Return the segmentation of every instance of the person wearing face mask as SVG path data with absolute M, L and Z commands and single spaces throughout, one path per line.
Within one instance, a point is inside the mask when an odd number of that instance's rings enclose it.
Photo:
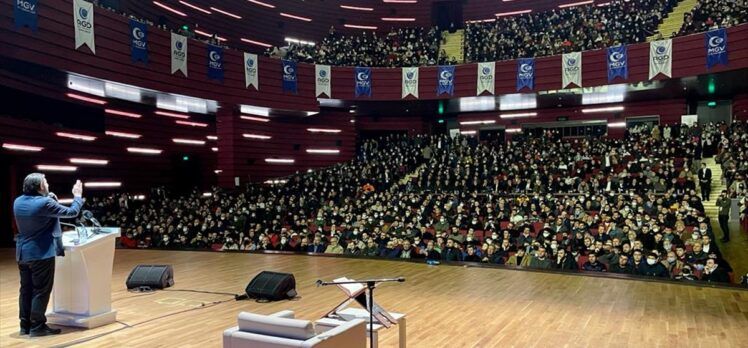
M 646 263 L 642 265 L 641 271 L 641 275 L 652 277 L 657 277 L 664 278 L 669 277 L 669 273 L 667 271 L 665 267 L 662 263 L 658 262 L 658 258 L 657 254 L 653 253 L 649 253 L 646 259 Z
M 291 245 L 289 240 L 287 236 L 283 235 L 282 235 L 280 239 L 279 243 L 276 248 L 277 250 L 282 251 L 286 251 L 291 252 L 295 251 L 295 248 Z
M 672 251 L 666 253 L 667 257 L 661 262 L 666 269 L 671 278 L 675 278 L 676 276 L 680 274 L 681 270 L 685 267 L 685 263 L 677 258 L 676 253 Z

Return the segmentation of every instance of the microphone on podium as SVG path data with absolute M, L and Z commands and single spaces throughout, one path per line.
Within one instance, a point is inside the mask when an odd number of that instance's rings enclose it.
M 323 283 L 323 281 L 322 280 L 318 280 L 315 282 L 317 287 L 320 287 Z

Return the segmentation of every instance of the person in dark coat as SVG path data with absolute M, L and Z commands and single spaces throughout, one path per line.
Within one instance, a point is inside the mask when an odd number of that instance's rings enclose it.
M 658 262 L 658 256 L 654 253 L 650 253 L 647 257 L 646 262 L 641 267 L 641 275 L 652 277 L 659 277 L 666 278 L 670 276 L 667 270 L 662 264 L 661 262 Z
M 554 261 L 553 268 L 564 271 L 571 270 L 578 270 L 577 264 L 573 257 L 574 256 L 569 255 L 565 249 L 559 249 L 557 253 L 556 257 Z
M 618 262 L 613 264 L 609 268 L 610 273 L 626 274 L 631 274 L 633 273 L 631 264 L 629 263 L 629 259 L 628 255 L 622 254 L 619 257 Z
M 730 282 L 728 273 L 724 268 L 719 266 L 715 258 L 708 258 L 701 279 L 703 281 L 709 282 L 728 283 Z

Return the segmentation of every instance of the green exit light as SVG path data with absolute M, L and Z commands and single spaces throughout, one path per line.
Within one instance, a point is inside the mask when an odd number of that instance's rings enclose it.
M 444 104 L 443 100 L 440 100 L 438 103 L 438 114 L 441 115 L 444 113 Z M 441 121 L 440 123 L 442 123 Z
M 708 85 L 708 93 L 710 94 L 714 94 L 716 90 L 716 87 L 713 79 L 710 79 Z
M 180 28 L 183 30 L 188 31 L 189 29 L 188 25 L 184 25 Z
M 438 122 L 440 124 L 442 124 L 446 121 L 443 119 L 439 119 Z
M 707 104 L 708 107 L 715 107 L 717 106 L 717 102 L 715 101 L 709 101 Z
M 182 157 L 183 161 L 189 161 L 190 157 L 189 159 L 189 156 L 185 155 Z

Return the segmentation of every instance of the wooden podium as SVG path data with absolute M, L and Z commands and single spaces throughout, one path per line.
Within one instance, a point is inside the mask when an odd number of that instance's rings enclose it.
M 54 284 L 52 297 L 53 301 L 53 310 L 47 313 L 48 322 L 52 324 L 88 328 L 94 328 L 116 322 L 116 312 L 111 309 L 111 283 L 115 244 L 116 238 L 120 236 L 120 228 L 101 227 L 97 229 L 98 233 L 90 235 L 87 241 L 78 243 L 78 231 L 64 232 L 62 237 L 65 256 L 56 258 Z

